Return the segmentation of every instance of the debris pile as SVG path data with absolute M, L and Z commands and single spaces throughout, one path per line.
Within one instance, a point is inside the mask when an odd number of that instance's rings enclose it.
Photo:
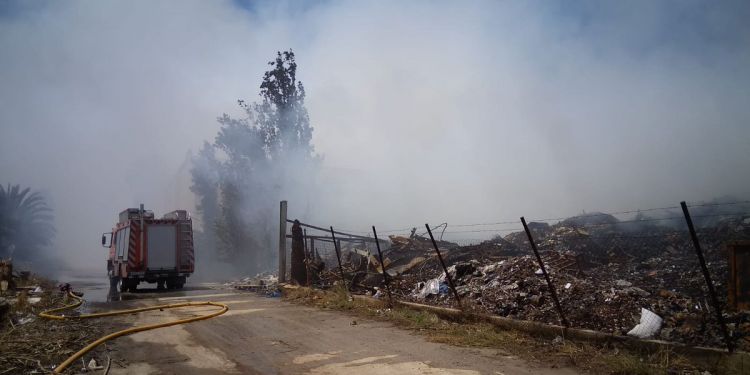
M 65 304 L 65 294 L 50 281 L 26 272 L 9 272 L 11 280 L 5 279 L 11 286 L 0 292 L 0 369 L 0 373 L 36 373 L 43 374 L 50 373 L 54 367 L 80 348 L 81 344 L 93 341 L 109 331 L 101 320 L 72 320 L 54 321 L 38 318 L 37 314 L 42 311 Z M 98 357 L 104 359 L 101 350 L 95 350 L 86 359 Z M 1 266 L 12 270 L 10 261 L 3 261 Z
M 724 347 L 723 337 L 706 293 L 706 287 L 690 237 L 683 227 L 628 222 L 622 223 L 610 215 L 594 214 L 564 220 L 554 225 L 533 222 L 529 225 L 570 326 L 624 335 L 628 334 L 702 346 Z M 539 266 L 531 251 L 525 232 L 515 232 L 477 245 L 462 246 L 441 240 L 439 247 L 465 308 L 511 318 L 560 324 L 560 319 Z M 434 305 L 456 306 L 430 239 L 414 236 L 409 238 L 390 236 L 392 246 L 383 253 L 395 298 Z M 728 269 L 725 244 L 734 240 L 750 238 L 750 220 L 733 218 L 713 221 L 698 232 L 708 266 L 721 303 L 726 306 Z M 750 311 L 731 312 L 725 309 L 724 313 L 731 334 L 740 349 L 750 350 Z M 351 286 L 371 292 L 382 283 L 378 263 L 364 267 L 368 277 Z M 347 261 L 342 267 L 350 282 L 363 267 Z M 326 286 L 341 278 L 337 268 L 325 271 Z M 642 323 L 642 317 L 650 322 L 658 321 L 658 325 Z
M 278 283 L 278 275 L 268 272 L 263 272 L 251 277 L 246 277 L 224 283 L 224 286 L 236 289 L 243 290 L 253 291 L 259 294 L 271 297 L 279 297 L 280 295 Z

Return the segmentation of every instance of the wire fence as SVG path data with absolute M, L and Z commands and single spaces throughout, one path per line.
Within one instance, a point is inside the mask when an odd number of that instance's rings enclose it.
M 693 345 L 750 350 L 750 312 L 736 307 L 735 274 L 750 283 L 749 269 L 732 272 L 731 245 L 750 240 L 750 201 L 727 202 L 694 202 L 686 204 L 701 248 L 699 257 L 680 206 L 674 206 L 610 212 L 585 213 L 571 217 L 530 219 L 527 232 L 520 220 L 501 220 L 480 223 L 442 224 L 430 227 L 447 268 L 442 268 L 431 239 L 417 225 L 379 231 L 381 237 L 389 236 L 389 243 L 381 245 L 388 282 L 395 299 L 443 306 L 459 306 L 466 310 L 518 319 L 590 329 L 616 334 L 659 339 Z M 335 242 L 317 236 L 325 236 L 325 231 L 311 230 L 305 238 L 307 265 L 317 264 L 311 281 L 313 287 L 324 288 L 343 282 L 354 292 L 384 297 L 385 279 L 374 242 L 355 238 L 346 233 L 372 237 L 372 232 L 337 230 L 345 233 Z M 530 236 L 538 250 L 540 263 L 532 250 Z M 341 264 L 337 261 L 336 251 L 341 255 Z

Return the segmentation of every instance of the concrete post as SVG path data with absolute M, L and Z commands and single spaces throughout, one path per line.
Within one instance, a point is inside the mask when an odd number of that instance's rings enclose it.
M 280 217 L 279 248 L 279 263 L 278 282 L 286 282 L 286 277 L 285 273 L 286 269 L 286 243 L 287 205 L 287 201 L 280 201 Z

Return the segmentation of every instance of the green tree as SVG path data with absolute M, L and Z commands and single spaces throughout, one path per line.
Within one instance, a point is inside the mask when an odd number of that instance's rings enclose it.
M 255 114 L 256 123 L 263 134 L 266 148 L 272 158 L 277 158 L 286 154 L 291 154 L 309 158 L 313 156 L 314 149 L 311 143 L 313 129 L 310 125 L 308 112 L 304 105 L 305 93 L 303 83 L 296 78 L 297 64 L 292 50 L 282 52 L 278 52 L 275 60 L 268 63 L 273 68 L 265 73 L 260 89 L 261 102 L 247 107 L 249 116 Z
M 221 127 L 212 145 L 205 144 L 194 161 L 192 190 L 199 199 L 199 208 L 204 224 L 213 223 L 216 241 L 215 252 L 221 260 L 234 261 L 241 257 L 246 257 L 261 269 L 273 263 L 273 236 L 269 234 L 276 224 L 274 213 L 285 187 L 300 182 L 292 179 L 296 172 L 314 167 L 317 161 L 311 140 L 313 130 L 304 102 L 306 94 L 302 82 L 297 80 L 297 65 L 293 51 L 277 52 L 276 58 L 268 63 L 271 69 L 265 72 L 260 87 L 260 101 L 251 103 L 241 100 L 237 102 L 247 115 L 243 118 L 233 118 L 225 113 L 217 119 Z
M 0 257 L 13 257 L 24 260 L 31 260 L 46 247 L 51 245 L 55 232 L 53 222 L 52 210 L 47 205 L 42 195 L 37 192 L 31 192 L 30 188 L 21 189 L 19 185 L 9 185 L 5 188 L 0 185 Z
M 193 157 L 191 170 L 192 180 L 191 191 L 199 197 L 197 208 L 205 221 L 204 226 L 212 226 L 216 219 L 219 210 L 218 203 L 219 169 L 220 163 L 216 158 L 214 146 L 205 141 L 203 146 L 198 153 L 197 157 Z
M 215 228 L 219 212 L 219 170 L 220 164 L 216 157 L 216 151 L 213 145 L 205 141 L 197 155 L 192 158 L 192 165 L 190 170 L 192 178 L 192 182 L 190 189 L 198 199 L 196 206 L 201 222 L 201 229 L 194 231 L 195 240 L 199 249 L 215 248 L 216 242 L 216 235 Z

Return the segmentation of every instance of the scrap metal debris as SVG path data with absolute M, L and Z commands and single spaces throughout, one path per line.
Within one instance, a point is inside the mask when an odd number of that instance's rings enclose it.
M 231 287 L 240 290 L 252 291 L 265 296 L 274 297 L 278 297 L 279 293 L 278 276 L 271 273 L 260 273 L 252 277 L 246 277 L 224 283 L 224 286 Z
M 560 300 L 567 319 L 573 327 L 592 329 L 624 336 L 641 322 L 642 316 L 660 318 L 657 329 L 653 324 L 647 331 L 637 330 L 638 337 L 649 337 L 699 346 L 723 347 L 723 337 L 705 293 L 706 287 L 689 236 L 675 226 L 640 223 L 621 223 L 610 215 L 597 214 L 567 219 L 553 225 L 531 222 L 529 226 Z M 437 242 L 461 299 L 470 301 L 465 308 L 511 318 L 559 324 L 560 320 L 535 257 L 531 253 L 525 232 L 516 232 L 471 246 L 462 246 L 446 241 Z M 408 237 L 390 236 L 391 247 L 383 251 L 387 271 L 392 277 L 391 286 L 395 298 L 434 305 L 456 306 L 429 239 L 412 234 Z M 731 241 L 750 238 L 750 221 L 719 218 L 703 226 L 700 235 L 708 265 L 721 300 L 726 306 L 728 270 L 725 244 Z M 379 263 L 365 261 L 345 253 L 344 272 L 353 289 L 371 295 L 383 284 Z M 750 311 L 725 311 L 724 317 L 739 350 L 750 350 Z M 340 277 L 336 267 L 322 272 L 315 286 L 325 288 L 334 285 Z

